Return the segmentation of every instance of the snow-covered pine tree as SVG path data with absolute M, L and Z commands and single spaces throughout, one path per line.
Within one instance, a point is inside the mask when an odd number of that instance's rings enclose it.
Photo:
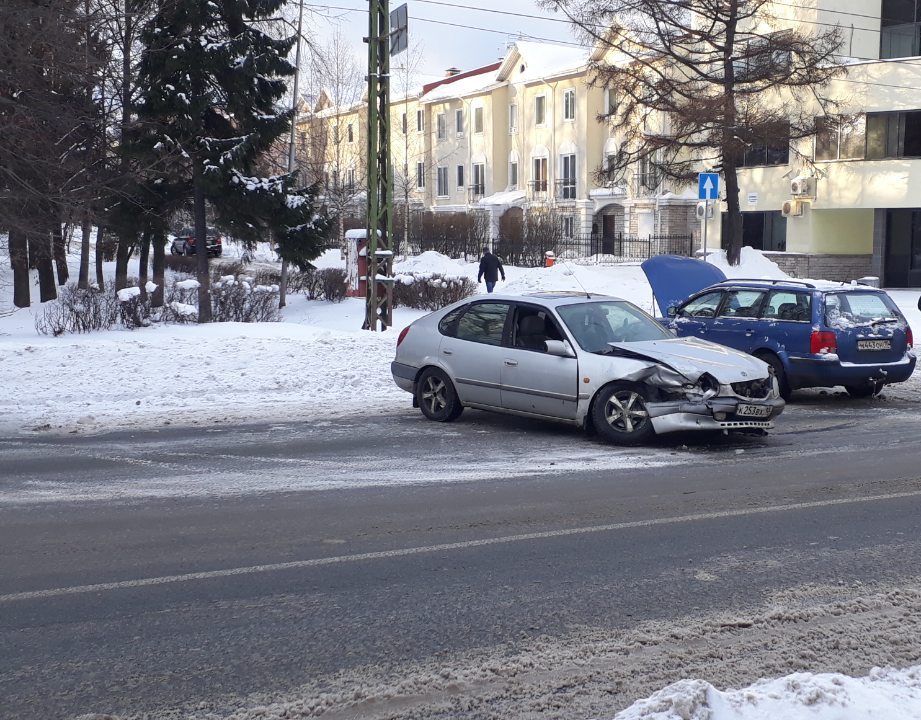
M 278 110 L 286 91 L 286 80 L 295 70 L 286 58 L 296 38 L 277 39 L 261 30 L 287 0 L 158 0 L 157 13 L 142 31 L 144 47 L 138 80 L 143 93 L 138 105 L 139 139 L 147 153 L 159 160 L 153 169 L 161 182 L 184 185 L 192 201 L 198 252 L 199 322 L 211 321 L 210 277 L 206 246 L 206 202 L 213 208 L 218 224 L 244 240 L 271 239 L 277 242 L 297 245 L 300 255 L 309 259 L 317 257 L 325 245 L 330 223 L 317 208 L 315 190 L 295 187 L 295 173 L 268 177 L 253 176 L 255 162 L 289 127 L 292 112 Z

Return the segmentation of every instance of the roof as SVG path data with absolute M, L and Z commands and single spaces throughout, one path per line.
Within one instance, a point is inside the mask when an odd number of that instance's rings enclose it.
M 503 81 L 508 80 L 520 60 L 526 68 L 516 78 L 516 82 L 532 82 L 548 78 L 577 72 L 587 67 L 591 48 L 568 45 L 558 45 L 550 43 L 518 40 L 509 50 L 499 69 L 497 79 Z
M 492 64 L 454 75 L 435 82 L 424 85 L 422 89 L 422 101 L 427 102 L 478 93 L 496 84 L 495 72 L 499 67 L 501 63 L 497 62 Z

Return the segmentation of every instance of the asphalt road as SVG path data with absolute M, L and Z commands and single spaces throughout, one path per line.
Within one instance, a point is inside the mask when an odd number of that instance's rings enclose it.
M 915 401 L 858 400 L 815 393 L 801 396 L 769 437 L 673 435 L 637 452 L 610 448 L 571 429 L 470 411 L 450 427 L 426 422 L 413 411 L 352 422 L 122 433 L 95 437 L 0 438 L 0 718 L 45 719 L 95 713 L 184 717 L 240 713 L 261 703 L 299 703 L 303 716 L 346 717 L 517 717 L 515 708 L 528 707 L 527 717 L 578 717 L 643 696 L 647 685 L 627 673 L 610 689 L 561 704 L 531 697 L 566 698 L 594 682 L 531 680 L 487 703 L 483 668 L 513 664 L 520 676 L 523 648 L 534 657 L 565 658 L 579 642 L 584 663 L 601 657 L 584 649 L 588 641 L 666 627 L 658 641 L 700 621 L 751 614 L 738 626 L 757 631 L 766 607 L 798 605 L 805 614 L 837 602 L 843 624 L 851 612 L 867 612 L 861 588 L 884 594 L 920 586 L 921 414 Z M 921 632 L 900 620 L 904 644 L 895 633 L 853 650 L 793 658 L 787 665 L 751 664 L 738 671 L 741 679 L 786 668 L 858 670 L 882 657 L 905 665 L 921 657 Z M 716 664 L 688 656 L 661 673 L 664 679 Z M 475 666 L 480 675 L 426 697 L 439 679 L 455 679 Z M 400 682 L 415 677 L 410 699 L 400 696 Z

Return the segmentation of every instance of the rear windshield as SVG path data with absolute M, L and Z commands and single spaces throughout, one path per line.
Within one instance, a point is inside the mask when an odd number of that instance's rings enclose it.
M 830 326 L 842 326 L 871 324 L 875 322 L 886 321 L 899 321 L 901 317 L 893 301 L 885 293 L 851 292 L 846 291 L 837 293 L 828 293 L 825 298 L 825 321 Z

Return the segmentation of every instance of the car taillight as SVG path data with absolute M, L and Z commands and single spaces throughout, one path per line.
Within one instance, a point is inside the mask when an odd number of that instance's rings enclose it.
M 409 331 L 410 326 L 406 326 L 400 333 L 398 337 L 397 343 L 397 347 L 399 347 Z
M 906 333 L 906 337 L 907 347 L 909 349 L 913 348 L 913 334 L 911 328 L 907 327 Z
M 837 344 L 836 333 L 829 331 L 813 331 L 811 335 L 810 344 L 810 353 L 815 354 L 834 353 L 837 349 Z

